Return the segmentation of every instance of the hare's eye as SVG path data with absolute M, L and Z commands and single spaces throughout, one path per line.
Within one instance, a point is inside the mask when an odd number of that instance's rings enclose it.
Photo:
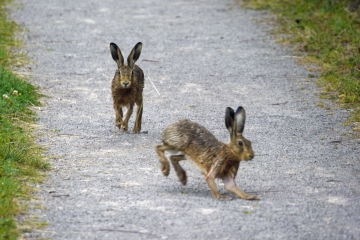
M 243 142 L 242 141 L 238 141 L 238 146 L 243 146 Z

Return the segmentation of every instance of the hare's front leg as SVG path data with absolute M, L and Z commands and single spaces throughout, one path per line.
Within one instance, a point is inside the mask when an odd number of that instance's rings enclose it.
M 114 103 L 115 115 L 116 115 L 115 124 L 119 129 L 121 128 L 123 115 L 122 107 L 121 106 Z
M 135 123 L 133 130 L 134 133 L 140 133 L 141 129 L 142 118 L 143 108 L 143 102 L 142 100 L 136 103 L 137 105 L 137 109 Z
M 127 131 L 128 129 L 128 123 L 129 119 L 131 116 L 133 112 L 133 109 L 134 105 L 132 104 L 131 103 L 128 107 L 128 108 L 124 121 L 122 123 L 121 128 L 123 131 Z
M 205 176 L 205 179 L 210 189 L 212 194 L 215 199 L 221 199 L 230 200 L 230 197 L 221 195 L 215 183 L 215 176 L 217 175 L 220 163 L 219 165 L 219 161 L 213 165 L 210 170 Z
M 239 198 L 247 200 L 259 200 L 259 197 L 257 196 L 250 195 L 246 194 L 246 193 L 236 186 L 236 184 L 234 180 L 231 176 L 228 175 L 224 177 L 223 180 L 225 187 L 226 190 L 238 196 Z
M 211 190 L 211 192 L 212 194 L 215 199 L 221 199 L 230 200 L 230 197 L 221 195 L 219 191 L 218 190 L 213 177 L 206 176 L 205 178 L 208 185 Z
M 218 173 L 220 168 L 224 162 L 224 159 L 217 159 L 212 165 L 209 171 L 205 173 L 205 179 L 210 189 L 212 194 L 215 199 L 221 199 L 230 200 L 230 197 L 221 195 L 215 183 L 215 178 Z

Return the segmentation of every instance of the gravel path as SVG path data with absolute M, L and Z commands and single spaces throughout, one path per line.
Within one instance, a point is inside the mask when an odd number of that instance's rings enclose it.
M 46 207 L 32 210 L 32 214 L 49 223 L 49 227 L 24 234 L 24 238 L 79 239 L 360 239 L 360 189 L 359 140 L 351 139 L 350 130 L 342 124 L 348 116 L 347 111 L 319 98 L 319 90 L 305 68 L 297 65 L 292 53 L 275 43 L 266 26 L 254 20 L 263 18 L 264 13 L 243 10 L 232 0 L 167 0 L 125 1 L 103 0 L 70 1 L 16 0 L 22 5 L 11 16 L 28 30 L 24 35 L 26 46 L 24 50 L 33 61 L 31 72 L 34 81 L 48 97 L 43 99 L 46 104 L 38 109 L 39 119 L 38 142 L 47 147 L 53 168 L 37 195 L 39 204 Z M 218 201 L 213 199 L 201 173 L 189 162 L 182 163 L 188 174 L 188 186 L 182 186 L 172 168 L 168 178 L 162 176 L 154 147 L 159 144 L 162 130 L 177 119 L 188 118 L 204 125 L 221 141 L 227 142 L 229 137 L 224 124 L 224 113 L 227 106 L 244 106 L 247 112 L 245 136 L 252 141 L 256 156 L 253 161 L 241 163 L 236 183 L 245 191 L 259 196 L 261 201 L 247 201 L 235 198 L 224 190 L 221 182 L 217 182 L 221 192 L 234 198 L 230 201 Z M 145 72 L 144 106 L 142 134 L 123 133 L 114 126 L 115 115 L 112 106 L 110 86 L 116 66 L 110 55 L 109 42 L 116 42 L 126 56 L 138 41 L 143 42 L 143 51 L 137 63 Z M 316 106 L 320 101 L 324 102 L 325 108 Z M 133 117 L 128 126 L 133 127 Z

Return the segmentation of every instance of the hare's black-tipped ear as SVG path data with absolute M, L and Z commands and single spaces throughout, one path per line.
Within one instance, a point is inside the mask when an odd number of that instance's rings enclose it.
M 233 109 L 229 107 L 226 108 L 225 117 L 225 123 L 226 127 L 230 133 L 232 135 L 234 132 L 234 123 L 235 113 Z
M 140 42 L 138 42 L 134 47 L 128 57 L 127 60 L 128 65 L 132 68 L 137 60 L 139 59 L 142 49 L 142 43 Z
M 235 129 L 236 133 L 243 133 L 244 128 L 245 124 L 246 116 L 245 109 L 243 107 L 239 106 L 235 114 Z
M 124 59 L 119 47 L 114 43 L 110 43 L 110 51 L 113 59 L 117 64 L 119 68 L 124 65 Z

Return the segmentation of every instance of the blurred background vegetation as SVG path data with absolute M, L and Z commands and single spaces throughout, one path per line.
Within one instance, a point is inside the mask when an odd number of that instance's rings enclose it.
M 22 44 L 15 40 L 14 34 L 20 28 L 13 22 L 8 20 L 5 4 L 9 4 L 10 0 L 0 0 L 0 239 L 17 239 L 21 231 L 25 231 L 36 226 L 32 221 L 23 221 L 21 227 L 15 220 L 21 212 L 26 211 L 26 206 L 22 204 L 23 200 L 31 198 L 33 190 L 31 183 L 39 182 L 43 179 L 41 171 L 49 168 L 42 155 L 42 149 L 35 143 L 34 130 L 34 124 L 37 117 L 31 107 L 40 105 L 38 100 L 40 95 L 35 87 L 19 77 L 10 69 L 22 63 L 24 58 L 11 52 Z

